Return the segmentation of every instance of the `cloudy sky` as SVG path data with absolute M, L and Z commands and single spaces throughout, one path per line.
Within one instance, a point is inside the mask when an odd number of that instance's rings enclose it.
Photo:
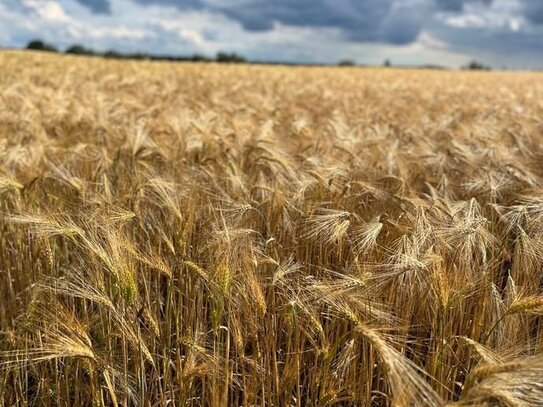
M 543 0 L 0 0 L 0 46 L 23 47 L 30 39 L 41 38 L 61 48 L 77 43 L 102 51 L 112 49 L 181 55 L 199 53 L 212 56 L 219 50 L 234 51 L 255 60 L 334 63 L 346 57 L 360 63 L 379 64 L 388 58 L 395 64 L 437 64 L 457 67 L 474 58 L 493 67 L 528 68 L 543 68 Z

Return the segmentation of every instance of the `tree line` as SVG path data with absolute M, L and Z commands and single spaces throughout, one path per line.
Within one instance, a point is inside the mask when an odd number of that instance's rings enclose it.
M 142 52 L 127 53 L 114 50 L 110 50 L 103 52 L 99 52 L 79 44 L 75 44 L 65 49 L 64 53 L 76 55 L 100 56 L 108 58 L 119 59 L 142 59 L 157 60 L 180 61 L 196 61 L 209 62 L 213 61 L 231 63 L 243 63 L 248 61 L 244 57 L 234 52 L 225 52 L 221 51 L 216 54 L 215 58 L 211 58 L 207 56 L 199 54 L 195 54 L 188 56 L 178 56 L 157 54 L 153 54 Z M 58 48 L 51 44 L 41 40 L 32 40 L 27 44 L 26 49 L 53 52 L 61 52 Z

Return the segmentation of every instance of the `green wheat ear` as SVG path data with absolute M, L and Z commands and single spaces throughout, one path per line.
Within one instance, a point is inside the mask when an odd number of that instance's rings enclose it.
M 219 302 L 217 301 L 212 300 L 212 304 L 210 309 L 209 312 L 209 320 L 211 327 L 215 329 L 219 327 L 221 323 L 222 317 L 222 311 L 220 308 Z
M 112 291 L 113 297 L 118 297 L 119 293 L 120 295 L 121 290 L 119 285 L 118 282 L 114 282 L 112 285 Z
M 121 297 L 127 305 L 131 305 L 137 297 L 137 287 L 135 283 L 128 281 L 120 282 L 122 281 L 115 281 L 112 286 L 112 293 L 114 297 Z
M 130 281 L 124 285 L 123 290 L 123 296 L 125 301 L 129 306 L 133 303 L 137 296 L 137 287 L 135 283 L 135 281 Z

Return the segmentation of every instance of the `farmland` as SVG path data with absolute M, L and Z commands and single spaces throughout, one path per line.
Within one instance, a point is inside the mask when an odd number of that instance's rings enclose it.
M 5 51 L 0 54 L 0 396 L 5 405 L 166 406 L 541 406 L 543 369 L 543 74 L 536 73 L 472 72 L 343 67 L 296 67 L 130 61 Z

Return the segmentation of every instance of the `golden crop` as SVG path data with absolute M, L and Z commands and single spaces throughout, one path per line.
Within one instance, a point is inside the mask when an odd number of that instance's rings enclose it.
M 119 61 L 22 52 L 1 52 L 0 63 L 0 397 L 5 405 L 83 406 L 329 406 L 540 406 L 543 395 L 543 75 L 535 73 L 478 73 L 445 71 L 319 67 L 291 67 Z

